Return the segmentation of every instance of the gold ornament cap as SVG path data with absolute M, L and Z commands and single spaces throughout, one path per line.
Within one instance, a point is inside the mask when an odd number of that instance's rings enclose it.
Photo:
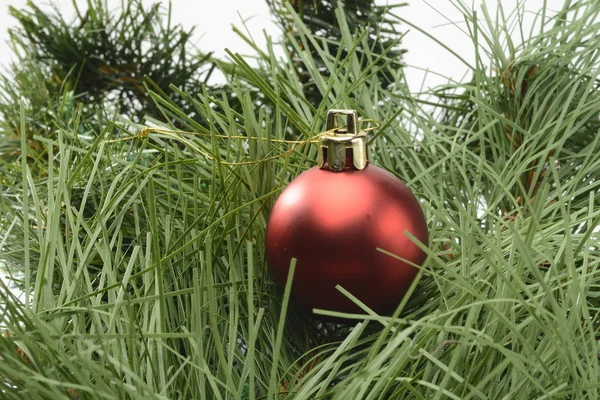
M 328 169 L 335 172 L 343 171 L 347 167 L 347 163 L 351 163 L 354 168 L 360 170 L 364 169 L 368 163 L 366 131 L 359 131 L 358 124 L 358 113 L 354 110 L 343 110 L 333 109 L 328 111 L 326 125 L 326 133 L 321 136 L 319 145 L 318 156 L 318 166 L 323 169 Z M 339 116 L 346 116 L 347 120 L 346 125 L 342 127 L 338 126 Z

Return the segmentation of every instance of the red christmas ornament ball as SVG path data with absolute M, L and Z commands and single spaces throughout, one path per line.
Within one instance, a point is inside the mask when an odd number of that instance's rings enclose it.
M 362 170 L 352 167 L 351 151 L 350 156 L 343 171 L 335 172 L 327 168 L 314 167 L 301 174 L 288 185 L 277 200 L 269 218 L 266 234 L 266 250 L 268 265 L 277 284 L 283 291 L 287 278 L 291 259 L 296 258 L 297 262 L 291 290 L 291 301 L 300 309 L 311 312 L 313 307 L 344 312 L 359 312 L 359 308 L 334 287 L 339 284 L 379 314 L 389 314 L 398 306 L 419 271 L 408 263 L 377 250 L 379 248 L 417 265 L 422 265 L 427 255 L 404 233 L 409 232 L 422 243 L 428 245 L 428 229 L 420 204 L 405 184 L 384 169 L 368 164 Z

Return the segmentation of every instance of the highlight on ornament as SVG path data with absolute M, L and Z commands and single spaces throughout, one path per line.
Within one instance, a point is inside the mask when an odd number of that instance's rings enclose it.
M 406 185 L 390 172 L 369 163 L 366 130 L 360 130 L 357 111 L 351 110 L 329 110 L 327 117 L 326 135 L 320 135 L 317 165 L 296 177 L 283 191 L 273 206 L 266 229 L 266 251 L 268 264 L 274 279 L 282 291 L 285 286 L 292 259 L 297 259 L 290 296 L 292 303 L 299 309 L 310 313 L 314 308 L 348 313 L 365 312 L 335 288 L 338 284 L 370 309 L 379 314 L 388 314 L 394 311 L 406 295 L 427 255 L 409 236 L 413 237 L 423 245 L 428 246 L 428 229 L 425 217 L 418 201 Z M 347 124 L 339 125 L 340 116 L 346 118 Z

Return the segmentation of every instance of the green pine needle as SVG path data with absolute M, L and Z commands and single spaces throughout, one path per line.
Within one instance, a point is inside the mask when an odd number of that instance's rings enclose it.
M 68 82 L 80 60 L 51 60 L 66 49 L 65 41 L 48 38 L 30 48 L 18 34 L 12 36 L 22 64 L 0 79 L 0 246 L 5 278 L 0 283 L 0 397 L 7 399 L 237 399 L 599 399 L 600 387 L 600 156 L 600 121 L 598 3 L 591 0 L 567 2 L 554 16 L 548 7 L 536 11 L 536 23 L 529 33 L 522 28 L 523 11 L 498 9 L 494 20 L 485 5 L 476 12 L 457 0 L 476 58 L 468 81 L 410 94 L 398 59 L 402 33 L 384 32 L 382 27 L 400 18 L 391 7 L 369 11 L 371 25 L 362 25 L 339 7 L 318 35 L 306 13 L 322 12 L 303 2 L 273 8 L 286 30 L 284 59 L 276 58 L 272 44 L 257 50 L 255 62 L 230 52 L 230 59 L 213 61 L 229 81 L 227 86 L 189 88 L 142 76 L 147 111 L 100 102 L 90 109 L 84 80 Z M 354 108 L 364 117 L 380 120 L 382 128 L 370 136 L 370 160 L 400 177 L 420 199 L 430 227 L 428 258 L 411 293 L 392 316 L 377 316 L 364 306 L 365 314 L 343 315 L 327 309 L 318 312 L 347 318 L 347 326 L 320 323 L 287 303 L 293 278 L 282 294 L 271 280 L 264 256 L 265 225 L 277 194 L 297 175 L 316 163 L 316 150 L 312 143 L 292 149 L 280 140 L 305 140 L 322 131 L 327 109 Z M 74 28 L 36 7 L 15 13 L 21 22 L 36 23 L 69 38 Z M 142 114 L 148 124 L 167 130 L 182 129 L 203 135 L 156 133 L 130 140 L 110 141 L 138 134 Z M 146 14 L 153 22 L 124 25 L 106 40 L 158 27 L 154 7 Z M 99 23 L 107 21 L 102 2 L 91 2 L 92 14 L 81 13 Z M 166 28 L 148 40 L 172 45 Z

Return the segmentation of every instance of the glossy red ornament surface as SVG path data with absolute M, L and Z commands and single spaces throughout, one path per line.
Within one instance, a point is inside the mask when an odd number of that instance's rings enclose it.
M 428 244 L 428 231 L 423 213 L 418 201 L 407 187 L 392 174 L 377 166 L 369 165 L 362 170 L 348 168 L 340 173 L 314 167 L 304 172 L 291 182 L 276 201 L 268 222 L 266 236 L 267 260 L 275 280 L 282 290 L 285 286 L 291 258 L 298 258 L 290 297 L 294 305 L 309 312 L 316 308 L 357 313 L 358 308 L 334 287 L 339 284 L 377 312 L 383 314 L 392 312 L 399 304 L 418 272 L 417 268 L 376 250 L 380 248 L 421 266 L 427 256 L 405 234 L 406 230 L 424 244 Z

